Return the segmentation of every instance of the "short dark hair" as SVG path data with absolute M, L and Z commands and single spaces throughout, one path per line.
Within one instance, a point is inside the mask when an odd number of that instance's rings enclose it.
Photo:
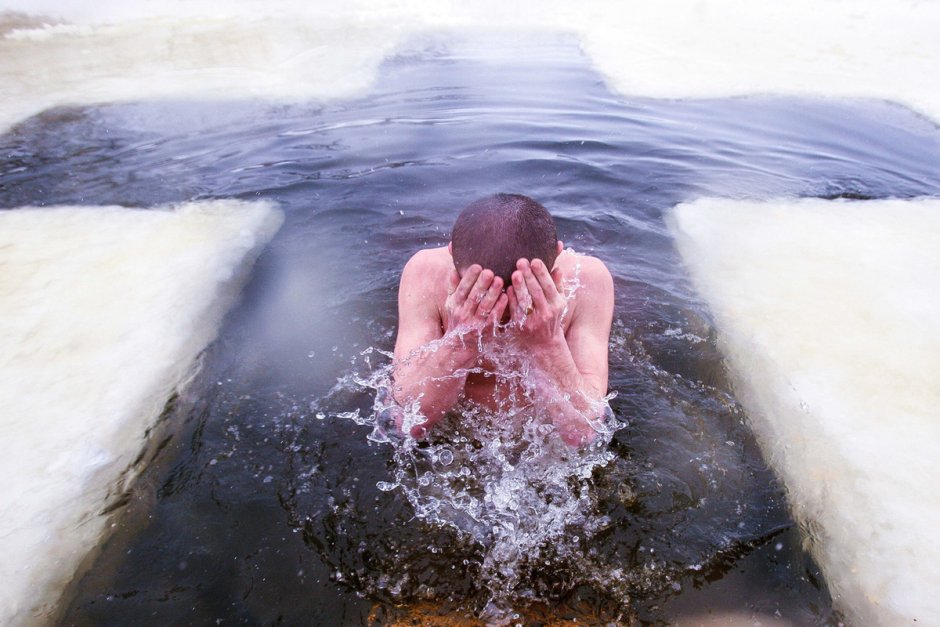
M 454 264 L 460 274 L 474 263 L 492 271 L 503 280 L 505 286 L 509 286 L 518 258 L 541 259 L 550 270 L 557 256 L 557 232 L 553 218 L 546 208 L 531 198 L 517 194 L 498 193 L 475 201 L 462 210 L 454 225 L 451 238 Z

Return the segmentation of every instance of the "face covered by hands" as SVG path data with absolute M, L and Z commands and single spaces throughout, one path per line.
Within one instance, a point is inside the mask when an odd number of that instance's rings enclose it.
M 510 332 L 511 339 L 526 349 L 551 346 L 564 340 L 562 320 L 568 303 L 560 288 L 560 271 L 550 272 L 542 260 L 536 259 L 531 262 L 524 258 L 517 261 L 517 269 L 512 276 L 512 285 L 503 293 L 503 281 L 490 270 L 475 264 L 469 267 L 461 277 L 455 270 L 450 273 L 448 291 L 445 307 L 447 314 L 447 333 L 458 333 L 464 337 L 466 346 L 477 346 L 482 338 L 491 337 L 498 330 Z M 508 318 L 504 319 L 508 306 Z

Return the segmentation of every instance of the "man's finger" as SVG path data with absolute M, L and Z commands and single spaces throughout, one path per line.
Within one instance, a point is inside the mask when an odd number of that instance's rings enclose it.
M 494 324 L 499 323 L 502 319 L 504 313 L 509 302 L 509 298 L 508 293 L 504 292 L 499 294 L 499 296 L 489 316 L 489 323 Z
M 473 287 L 472 294 L 476 306 L 484 299 L 495 277 L 494 273 L 487 269 L 483 269 L 479 275 Z
M 490 285 L 483 298 L 480 302 L 477 311 L 482 317 L 488 315 L 495 305 L 500 296 L 502 289 L 502 279 L 498 277 L 494 277 Z
M 548 302 L 553 302 L 559 294 L 557 287 L 545 263 L 540 259 L 535 259 L 530 264 L 533 274 L 536 278 Z
M 532 271 L 531 266 L 528 261 L 524 259 L 520 259 L 517 266 L 522 273 L 525 285 L 532 300 L 534 307 L 542 309 L 547 307 L 546 297 L 538 281 Z
M 451 270 L 448 274 L 448 295 L 454 294 L 460 281 L 460 276 L 455 269 L 451 269 Z
M 512 277 L 516 303 L 513 309 L 513 317 L 521 319 L 526 310 L 531 304 L 532 300 L 527 288 L 522 272 L 518 270 L 513 273 Z
M 461 304 L 466 299 L 482 271 L 481 265 L 473 264 L 466 270 L 457 286 L 454 294 L 456 298 L 456 303 Z
M 518 309 L 518 302 L 514 288 L 511 284 L 506 292 L 507 295 L 508 305 L 510 312 L 510 316 L 512 320 L 517 319 Z

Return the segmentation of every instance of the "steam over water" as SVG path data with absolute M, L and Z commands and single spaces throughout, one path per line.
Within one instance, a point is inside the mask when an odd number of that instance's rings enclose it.
M 196 104 L 185 102 L 55 109 L 26 121 L 0 139 L 6 161 L 0 179 L 1 206 L 64 203 L 148 205 L 195 198 L 271 199 L 285 210 L 285 224 L 261 259 L 243 302 L 230 315 L 200 374 L 168 422 L 167 440 L 115 519 L 116 530 L 87 574 L 68 589 L 63 603 L 66 624 L 300 623 L 353 624 L 447 611 L 522 623 L 544 614 L 578 617 L 579 621 L 663 621 L 706 610 L 753 610 L 805 624 L 828 624 L 838 619 L 816 567 L 802 551 L 783 491 L 761 459 L 722 368 L 709 315 L 688 282 L 662 218 L 665 209 L 703 195 L 758 199 L 781 195 L 862 198 L 932 196 L 940 192 L 940 135 L 933 125 L 900 107 L 879 102 L 840 102 L 770 98 L 683 101 L 627 99 L 611 95 L 572 41 L 551 39 L 516 44 L 526 55 L 486 55 L 465 40 L 432 38 L 383 64 L 380 82 L 368 98 L 327 105 Z M 496 190 L 535 196 L 556 215 L 561 238 L 574 249 L 604 259 L 614 275 L 617 298 L 610 359 L 611 417 L 599 444 L 581 454 L 559 447 L 533 424 L 525 432 L 506 434 L 480 411 L 468 410 L 426 443 L 381 436 L 382 395 L 396 327 L 395 297 L 400 268 L 416 249 L 445 244 L 456 212 L 469 201 Z

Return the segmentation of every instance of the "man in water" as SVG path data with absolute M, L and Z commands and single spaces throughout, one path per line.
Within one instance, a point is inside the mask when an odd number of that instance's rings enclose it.
M 607 267 L 598 259 L 564 250 L 550 213 L 534 199 L 514 194 L 496 194 L 471 203 L 457 217 L 448 246 L 418 251 L 404 266 L 399 290 L 399 328 L 396 342 L 393 395 L 399 405 L 417 410 L 422 422 L 397 420 L 399 429 L 410 428 L 413 437 L 421 437 L 462 399 L 495 412 L 509 404 L 535 405 L 568 444 L 579 446 L 592 442 L 604 411 L 608 379 L 608 345 L 614 306 L 613 282 Z M 522 391 L 517 383 L 522 372 L 530 385 Z

